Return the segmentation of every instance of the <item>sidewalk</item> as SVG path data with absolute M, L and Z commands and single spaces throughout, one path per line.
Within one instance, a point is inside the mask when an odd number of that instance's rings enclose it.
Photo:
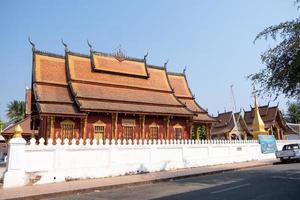
M 6 189 L 0 188 L 0 200 L 5 199 L 35 199 L 46 198 L 65 195 L 68 194 L 75 194 L 81 192 L 91 192 L 95 190 L 104 190 L 121 187 L 142 184 L 159 182 L 194 176 L 199 176 L 211 174 L 237 170 L 242 169 L 262 166 L 271 165 L 277 160 L 272 159 L 270 160 L 257 161 L 238 163 L 228 164 L 193 168 L 185 169 L 181 169 L 170 171 L 165 171 L 142 174 L 104 178 L 74 181 L 51 184 L 28 186 L 13 188 Z

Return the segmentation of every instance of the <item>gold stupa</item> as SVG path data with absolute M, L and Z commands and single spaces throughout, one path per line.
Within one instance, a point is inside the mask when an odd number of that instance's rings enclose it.
M 254 102 L 255 106 L 254 111 L 254 118 L 252 124 L 252 129 L 253 139 L 258 139 L 258 135 L 267 135 L 267 132 L 265 130 L 265 125 L 260 115 L 259 111 L 259 107 L 257 101 L 256 95 L 254 95 Z

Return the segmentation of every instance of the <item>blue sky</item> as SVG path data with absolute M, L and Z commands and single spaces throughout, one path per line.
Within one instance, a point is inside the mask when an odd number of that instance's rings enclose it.
M 23 100 L 25 87 L 31 84 L 31 71 L 32 61 L 31 48 L 27 40 L 29 34 L 39 50 L 62 54 L 64 50 L 60 42 L 62 37 L 72 51 L 84 53 L 90 52 L 85 39 L 90 40 L 95 50 L 105 52 L 113 52 L 120 44 L 128 56 L 141 58 L 149 50 L 148 62 L 157 65 L 162 65 L 169 58 L 169 62 L 167 67 L 169 71 L 180 72 L 187 66 L 187 76 L 192 90 L 201 106 L 208 109 L 215 117 L 218 111 L 229 110 L 231 106 L 230 95 L 230 85 L 233 83 L 237 109 L 242 108 L 248 109 L 253 102 L 251 95 L 251 82 L 244 77 L 264 67 L 260 60 L 260 53 L 272 45 L 272 41 L 259 41 L 254 46 L 253 41 L 256 34 L 267 26 L 295 18 L 300 14 L 294 5 L 293 0 L 234 0 L 212 1 L 208 0 L 196 1 L 189 0 L 181 1 L 169 0 L 121 1 L 75 1 L 50 0 L 32 1 L 1 1 L 0 2 L 0 68 L 1 72 L 0 97 L 0 119 L 5 119 L 6 104 L 14 99 Z M 280 107 L 285 110 L 287 99 L 280 97 L 273 105 L 280 101 Z M 265 104 L 270 100 L 261 98 L 259 104 Z

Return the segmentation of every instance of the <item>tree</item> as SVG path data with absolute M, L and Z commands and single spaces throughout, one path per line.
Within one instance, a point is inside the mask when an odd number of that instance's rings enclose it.
M 284 22 L 277 25 L 271 26 L 266 28 L 257 35 L 254 41 L 254 43 L 259 39 L 264 39 L 266 40 L 270 37 L 276 41 L 279 35 L 280 41 L 274 48 L 270 48 L 264 52 L 261 56 L 261 60 L 267 67 L 255 74 L 248 76 L 255 84 L 260 84 L 261 88 L 258 93 L 264 93 L 269 95 L 276 94 L 276 97 L 281 93 L 285 95 L 285 97 L 293 97 L 299 98 L 300 94 L 300 18 L 296 18 L 296 19 L 289 21 Z M 296 0 L 295 3 L 299 5 L 300 0 Z
M 298 101 L 299 102 L 295 102 L 289 103 L 289 104 L 286 116 L 285 115 L 285 120 L 286 118 L 287 122 L 294 123 L 300 123 L 300 102 Z
M 206 132 L 206 126 L 204 125 L 202 125 L 198 127 L 197 129 L 197 133 L 199 136 L 199 138 L 200 140 L 204 139 L 202 140 L 206 139 L 207 139 Z
M 0 135 L 4 127 L 4 123 L 0 118 Z
M 13 100 L 15 101 L 12 101 L 7 105 L 7 109 L 6 114 L 10 121 L 14 122 L 15 123 L 23 119 L 25 115 L 25 102 L 23 101 Z

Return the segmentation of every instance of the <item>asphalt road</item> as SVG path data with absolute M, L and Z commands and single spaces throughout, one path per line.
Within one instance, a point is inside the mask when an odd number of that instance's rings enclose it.
M 214 200 L 218 199 L 225 200 L 225 199 L 232 200 L 279 200 L 300 199 L 300 163 L 290 163 L 288 164 L 277 164 L 272 166 L 262 167 L 244 170 L 229 172 L 218 174 L 195 177 L 167 182 L 128 187 L 104 191 L 95 191 L 90 193 L 86 193 L 55 198 L 57 200 L 66 200 L 70 199 L 81 200 L 129 199 L 127 200 L 139 199 L 143 200 L 146 199 L 165 200 L 184 199 L 188 200 L 195 199 L 201 199 Z

